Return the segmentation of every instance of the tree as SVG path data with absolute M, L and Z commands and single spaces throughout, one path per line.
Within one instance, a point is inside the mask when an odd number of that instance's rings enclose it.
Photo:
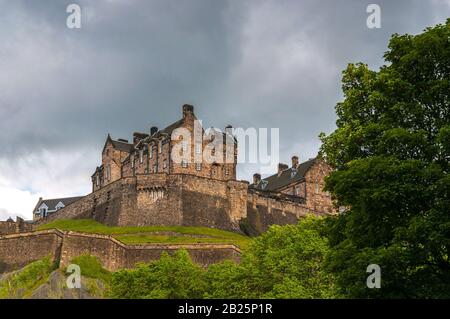
M 140 264 L 136 269 L 126 270 L 121 270 L 112 274 L 111 291 L 112 297 L 130 299 L 181 299 L 202 298 L 205 289 L 203 277 L 204 275 L 203 270 L 197 265 L 192 262 L 186 250 L 178 250 L 173 257 L 164 252 L 159 260 L 146 264 Z
M 329 298 L 336 297 L 333 276 L 326 272 L 323 266 L 323 262 L 329 251 L 328 241 L 323 231 L 323 220 L 310 216 L 299 221 L 298 225 L 288 225 L 282 226 L 274 225 L 265 233 L 253 240 L 249 249 L 245 252 L 240 267 L 241 278 L 239 278 L 242 286 L 241 293 L 242 298 Z
M 350 64 L 343 73 L 343 83 L 344 101 L 336 105 L 337 129 L 328 136 L 321 135 L 322 143 L 321 154 L 336 170 L 326 180 L 326 190 L 331 192 L 338 205 L 347 207 L 346 213 L 332 219 L 330 225 L 330 243 L 332 247 L 328 263 L 329 269 L 335 273 L 341 292 L 350 297 L 423 297 L 450 298 L 450 179 L 448 175 L 450 154 L 450 18 L 446 23 L 427 29 L 420 35 L 393 35 L 384 56 L 387 63 L 377 71 L 369 70 L 365 64 Z M 382 289 L 369 289 L 366 285 L 366 267 L 373 263 L 381 265 Z

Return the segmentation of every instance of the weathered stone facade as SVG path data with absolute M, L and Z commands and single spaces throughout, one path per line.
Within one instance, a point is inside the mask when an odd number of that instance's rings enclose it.
M 31 231 L 33 227 L 31 223 L 25 222 L 22 218 L 18 217 L 17 217 L 15 222 L 11 218 L 6 221 L 0 221 L 0 235 L 5 234 L 11 234 L 25 232 Z
M 186 174 L 177 174 L 157 173 L 122 178 L 75 202 L 42 220 L 35 223 L 37 225 L 58 219 L 93 219 L 108 225 L 129 226 L 148 226 L 152 225 L 185 226 L 200 226 L 213 227 L 228 230 L 239 231 L 239 220 L 246 217 L 247 188 L 248 182 L 218 180 Z
M 278 173 L 261 180 L 260 174 L 255 174 L 253 184 L 236 180 L 237 141 L 230 130 L 230 126 L 226 128 L 225 133 L 213 131 L 208 136 L 198 122 L 191 105 L 183 105 L 183 115 L 180 120 L 162 130 L 152 127 L 148 133 L 134 133 L 132 144 L 125 140 L 114 141 L 109 134 L 102 152 L 102 164 L 92 176 L 93 193 L 61 209 L 36 223 L 41 224 L 57 219 L 79 218 L 89 218 L 108 225 L 135 226 L 165 225 L 200 226 L 212 227 L 227 230 L 260 233 L 273 224 L 295 223 L 300 218 L 308 213 L 319 215 L 335 214 L 330 195 L 323 191 L 324 179 L 331 171 L 330 167 L 319 159 L 312 159 L 300 164 L 297 156 L 293 156 L 291 167 L 280 163 Z M 213 154 L 217 150 L 224 160 L 216 162 L 201 161 L 200 165 L 195 164 L 204 151 Z M 186 162 L 173 159 L 176 154 L 189 157 Z M 218 136 L 224 138 L 218 143 L 213 143 Z M 183 131 L 188 133 L 188 138 L 184 135 Z M 214 145 L 214 152 L 210 147 Z
M 110 236 L 69 232 L 63 232 L 56 230 L 47 230 L 25 233 L 0 236 L 0 273 L 20 268 L 34 261 L 48 256 L 62 268 L 68 266 L 73 258 L 83 255 L 91 255 L 97 257 L 104 267 L 112 272 L 122 268 L 133 268 L 138 262 L 148 262 L 159 259 L 163 251 L 171 253 L 180 249 L 186 249 L 194 262 L 200 265 L 205 266 L 222 261 L 226 259 L 239 262 L 241 252 L 238 247 L 230 244 L 188 244 L 184 245 L 166 244 L 127 245 Z

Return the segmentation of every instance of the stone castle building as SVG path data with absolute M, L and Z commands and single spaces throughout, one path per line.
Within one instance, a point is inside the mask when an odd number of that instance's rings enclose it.
M 252 184 L 236 180 L 237 143 L 230 126 L 225 129 L 225 133 L 212 131 L 206 134 L 204 128 L 196 126 L 197 119 L 192 105 L 183 105 L 181 119 L 163 129 L 153 127 L 146 133 L 134 133 L 132 142 L 123 139 L 115 140 L 108 135 L 102 151 L 102 163 L 95 170 L 92 176 L 92 193 L 59 209 L 55 212 L 36 221 L 36 225 L 57 219 L 78 218 L 91 218 L 107 225 L 134 226 L 164 225 L 203 226 L 256 234 L 264 231 L 272 224 L 296 223 L 298 219 L 309 213 L 320 215 L 335 213 L 330 196 L 322 190 L 324 178 L 330 171 L 329 166 L 317 158 L 300 163 L 297 156 L 292 157 L 292 165 L 279 164 L 277 173 L 264 179 L 258 174 L 254 175 Z M 198 161 L 203 152 L 208 152 L 224 161 Z M 188 138 L 177 132 L 189 132 Z

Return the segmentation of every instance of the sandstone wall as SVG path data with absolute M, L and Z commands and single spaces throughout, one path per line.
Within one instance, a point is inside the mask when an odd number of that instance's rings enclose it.
M 186 249 L 194 262 L 200 265 L 205 266 L 228 259 L 239 262 L 241 252 L 236 246 L 229 244 L 199 244 L 177 245 L 152 244 L 138 245 L 126 245 L 110 236 L 69 232 L 61 232 L 57 230 L 46 230 L 19 234 L 0 236 L 0 273 L 20 268 L 31 262 L 49 256 L 55 261 L 59 261 L 62 268 L 70 264 L 71 260 L 76 257 L 87 254 L 97 257 L 105 268 L 111 271 L 115 271 L 122 268 L 133 268 L 138 262 L 148 262 L 159 259 L 164 250 L 171 254 L 180 249 Z
M 248 194 L 247 209 L 247 216 L 246 223 L 250 233 L 254 235 L 265 231 L 273 224 L 281 225 L 290 224 L 296 224 L 300 218 L 304 217 L 308 214 L 321 215 L 323 213 L 315 212 L 308 207 L 305 201 L 300 198 L 296 198 L 293 196 L 284 194 L 253 190 L 249 190 Z
M 89 218 L 108 225 L 130 226 L 169 225 L 202 226 L 239 231 L 239 219 L 246 217 L 247 194 L 248 182 L 224 181 L 184 174 L 162 174 L 138 175 L 134 177 L 123 178 L 61 209 L 36 223 L 38 225 L 58 219 L 76 219 Z
M 33 261 L 49 256 L 54 261 L 58 260 L 63 236 L 61 232 L 53 230 L 47 230 L 30 233 L 15 234 L 0 236 L 0 272 L 6 272 L 20 268 Z
M 17 218 L 16 222 L 12 221 L 0 221 L 0 235 L 8 234 L 12 234 L 31 231 L 32 229 L 32 224 L 28 223 L 25 222 L 22 218 L 18 217 Z

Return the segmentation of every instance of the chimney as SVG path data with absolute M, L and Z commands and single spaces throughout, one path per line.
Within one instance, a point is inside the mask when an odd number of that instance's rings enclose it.
M 125 143 L 128 143 L 128 140 L 127 139 L 123 139 L 119 138 L 118 141 Z
M 278 166 L 278 176 L 280 176 L 283 171 L 287 169 L 288 169 L 288 165 L 287 164 L 279 163 Z
M 183 118 L 186 118 L 188 114 L 193 115 L 194 107 L 194 106 L 188 104 L 184 104 L 182 108 L 183 112 Z
M 297 168 L 299 163 L 299 159 L 298 156 L 294 156 L 296 155 L 292 156 L 292 168 L 296 168 L 295 169 Z
M 155 126 L 152 126 L 150 130 L 150 136 L 153 136 L 158 130 L 159 129 Z
M 254 174 L 253 175 L 253 184 L 256 185 L 261 181 L 261 175 L 257 173 L 256 173 Z

